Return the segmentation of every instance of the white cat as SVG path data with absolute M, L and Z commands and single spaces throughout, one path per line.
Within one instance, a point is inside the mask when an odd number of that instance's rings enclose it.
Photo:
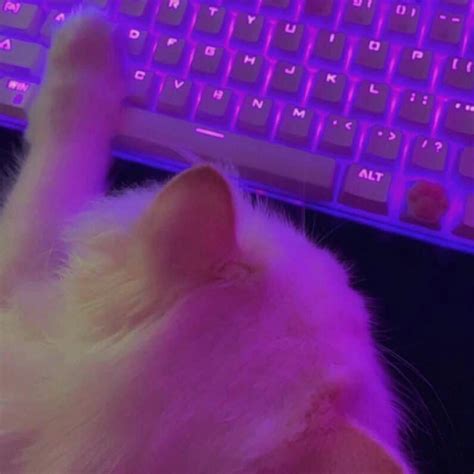
M 112 29 L 98 14 L 85 12 L 73 16 L 58 35 L 51 50 L 46 78 L 31 114 L 26 136 L 32 147 L 16 184 L 9 196 L 0 221 L 0 473 L 11 474 L 413 474 L 402 452 L 399 417 L 391 390 L 370 333 L 370 318 L 362 297 L 350 288 L 346 271 L 329 252 L 318 248 L 280 217 L 261 206 L 254 207 L 213 166 L 196 166 L 172 179 L 162 188 L 134 190 L 119 196 L 102 198 L 109 164 L 109 143 L 120 120 L 121 102 L 125 92 L 121 62 Z

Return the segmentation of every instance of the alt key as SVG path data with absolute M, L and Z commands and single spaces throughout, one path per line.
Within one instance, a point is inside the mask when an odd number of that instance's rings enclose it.
M 340 202 L 349 206 L 365 210 L 366 211 L 386 215 L 388 211 L 388 199 L 392 178 L 390 173 L 373 168 L 356 164 L 349 166 L 346 174 L 343 189 L 340 198 Z

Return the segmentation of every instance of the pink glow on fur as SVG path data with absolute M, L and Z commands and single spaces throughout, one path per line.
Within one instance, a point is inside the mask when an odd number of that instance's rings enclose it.
M 45 89 L 31 120 L 32 151 L 2 215 L 0 231 L 0 312 L 3 333 L 0 343 L 2 386 L 0 397 L 0 473 L 5 474 L 54 474 L 65 473 L 116 474 L 279 474 L 284 472 L 342 474 L 346 465 L 359 466 L 364 474 L 407 473 L 400 445 L 399 423 L 392 393 L 370 333 L 370 317 L 362 297 L 350 288 L 347 272 L 332 254 L 315 246 L 287 222 L 261 205 L 254 207 L 214 169 L 200 166 L 174 179 L 163 188 L 138 189 L 111 198 L 98 197 L 108 165 L 104 149 L 114 132 L 108 121 L 119 115 L 120 86 L 90 110 L 84 107 L 80 128 L 68 121 L 74 109 L 65 110 L 66 118 L 59 135 L 40 119 L 43 114 L 63 114 L 60 83 Z M 51 85 L 66 66 L 88 66 L 88 54 L 72 54 L 80 45 L 88 51 L 95 66 L 109 40 L 96 16 L 83 15 L 66 22 L 63 42 L 56 46 L 55 68 L 51 70 Z M 95 136 L 81 123 L 93 119 L 99 123 Z M 99 69 L 88 80 L 104 80 Z M 66 144 L 62 132 L 78 139 Z M 103 108 L 107 113 L 97 118 L 96 111 Z M 45 175 L 51 179 L 47 187 L 42 180 Z M 72 90 L 84 87 L 81 79 Z

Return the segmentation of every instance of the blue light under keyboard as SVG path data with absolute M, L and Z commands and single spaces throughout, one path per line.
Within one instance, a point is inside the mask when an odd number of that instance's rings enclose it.
M 58 0 L 30 1 L 0 0 L 0 123 L 6 127 L 23 129 L 28 108 L 38 91 L 52 35 L 78 3 L 99 7 L 125 31 L 131 96 L 127 100 L 124 123 L 114 143 L 114 152 L 121 157 L 177 171 L 187 164 L 179 157 L 188 152 L 235 166 L 244 185 L 262 193 L 440 245 L 474 253 L 474 0 L 405 1 L 367 0 L 102 0 Z

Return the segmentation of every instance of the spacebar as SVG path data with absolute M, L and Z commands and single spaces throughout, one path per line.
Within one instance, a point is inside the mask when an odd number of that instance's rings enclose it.
M 228 163 L 237 168 L 241 178 L 282 191 L 302 200 L 330 200 L 333 196 L 336 171 L 336 162 L 331 158 L 228 132 L 214 130 L 191 122 L 136 108 L 128 107 L 124 112 L 124 118 L 114 144 L 117 150 L 143 153 L 178 160 L 181 151 L 189 151 L 208 161 L 224 164 Z

